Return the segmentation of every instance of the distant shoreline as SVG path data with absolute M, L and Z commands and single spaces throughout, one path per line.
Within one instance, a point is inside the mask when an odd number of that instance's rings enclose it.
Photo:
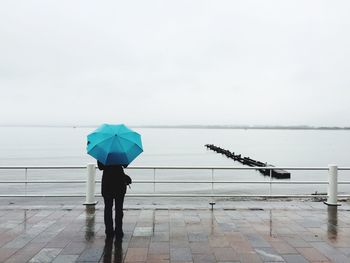
M 172 128 L 193 129 L 245 129 L 243 130 L 250 129 L 275 130 L 350 130 L 350 127 L 325 127 L 303 126 L 241 126 L 219 125 L 167 125 L 169 126 L 163 125 L 142 125 L 140 126 L 135 126 L 133 127 L 142 128 Z
M 245 125 L 129 125 L 129 127 L 134 128 L 150 128 L 173 129 L 235 129 L 250 130 L 248 129 L 255 130 L 350 130 L 350 127 L 326 126 L 308 126 L 304 125 L 298 126 L 279 126 L 257 125 L 251 125 L 253 126 Z M 8 127 L 23 127 L 44 128 L 95 128 L 100 125 L 0 125 L 1 128 Z

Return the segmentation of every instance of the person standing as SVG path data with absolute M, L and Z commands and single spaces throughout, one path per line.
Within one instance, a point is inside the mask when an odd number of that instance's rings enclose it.
M 131 183 L 131 178 L 125 174 L 122 165 L 105 165 L 98 161 L 98 168 L 103 171 L 101 188 L 101 192 L 104 199 L 104 214 L 105 232 L 107 238 L 113 238 L 114 236 L 118 239 L 122 238 L 124 235 L 122 227 L 123 215 L 123 207 L 124 199 L 126 191 L 126 186 Z M 113 229 L 113 203 L 115 203 L 115 226 Z

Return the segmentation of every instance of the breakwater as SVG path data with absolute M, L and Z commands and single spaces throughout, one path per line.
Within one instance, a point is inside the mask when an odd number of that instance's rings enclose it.
M 249 157 L 244 157 L 243 158 L 241 154 L 235 154 L 235 153 L 228 150 L 212 144 L 206 144 L 205 147 L 216 152 L 224 155 L 228 158 L 232 159 L 241 163 L 248 166 L 255 167 L 253 166 L 260 167 L 274 167 L 273 165 L 252 159 Z M 265 176 L 270 176 L 270 170 L 271 172 L 271 176 L 278 179 L 290 179 L 290 172 L 284 170 L 276 169 L 259 169 L 259 172 L 263 174 Z

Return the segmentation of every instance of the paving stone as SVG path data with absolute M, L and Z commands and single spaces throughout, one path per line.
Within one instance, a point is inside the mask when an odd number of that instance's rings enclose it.
M 213 263 L 217 262 L 215 256 L 212 254 L 194 254 L 193 257 L 193 262 L 196 263 Z
M 73 241 L 70 243 L 64 248 L 63 249 L 60 254 L 67 255 L 78 254 L 78 255 L 82 253 L 86 248 L 87 244 L 84 242 L 79 242 Z
M 16 253 L 14 254 L 5 261 L 1 261 L 1 262 L 8 263 L 19 263 L 28 262 L 32 257 L 32 255 L 28 254 L 18 254 Z
M 170 259 L 172 262 L 175 261 L 192 261 L 192 254 L 190 248 L 186 247 L 182 248 L 170 248 Z
M 80 255 L 76 261 L 79 262 L 88 262 L 93 261 L 97 262 L 101 259 L 103 252 L 103 248 L 101 247 L 94 247 L 92 248 L 88 248 L 83 251 Z
M 223 236 L 210 236 L 209 239 L 208 238 L 211 247 L 228 247 L 230 246 L 230 242 L 228 241 L 227 237 Z
M 31 254 L 33 256 L 39 252 L 39 251 L 45 247 L 46 243 L 33 243 L 31 242 L 24 247 L 20 249 L 15 253 L 20 254 Z
M 237 226 L 233 223 L 220 223 L 218 224 L 221 230 L 227 232 L 231 231 L 235 231 L 237 228 Z
M 170 250 L 170 247 L 169 242 L 151 242 L 149 248 L 149 254 L 169 254 Z
M 147 263 L 169 263 L 170 261 L 170 255 L 168 254 L 148 254 L 147 261 Z
M 138 237 L 133 236 L 130 241 L 129 243 L 129 247 L 134 248 L 148 248 L 151 239 L 150 237 L 136 236 Z
M 166 223 L 161 223 L 155 224 L 154 229 L 155 232 L 169 232 L 170 226 L 169 228 L 169 223 L 165 222 Z
M 259 256 L 254 252 L 253 254 L 253 252 L 248 254 L 245 250 L 243 254 L 240 254 L 241 259 L 240 262 L 245 263 L 261 263 L 263 262 Z
M 270 243 L 275 250 L 280 254 L 296 254 L 299 252 L 296 249 L 283 240 L 279 240 L 277 241 L 270 241 Z
M 297 223 L 303 227 L 308 228 L 315 228 L 320 227 L 322 226 L 322 222 L 318 220 L 312 219 L 304 219 L 302 220 L 297 220 Z
M 124 232 L 133 232 L 136 225 L 136 223 L 126 222 L 125 223 L 125 219 L 124 218 L 123 228 Z
M 170 236 L 169 232 L 154 232 L 153 236 L 151 238 L 152 242 L 163 242 L 168 241 L 170 240 Z
M 252 247 L 256 248 L 263 247 L 271 247 L 271 246 L 264 238 L 257 234 L 246 234 L 245 236 L 248 240 L 252 246 Z
M 311 245 L 304 240 L 298 236 L 294 235 L 295 236 L 284 236 L 283 239 L 289 244 L 293 247 L 296 248 L 311 247 Z
M 7 243 L 3 248 L 18 248 L 18 249 L 23 247 L 29 243 L 33 238 L 32 236 L 28 236 L 24 234 L 22 234 L 15 239 Z
M 147 260 L 148 249 L 146 248 L 128 248 L 125 260 L 125 262 L 136 262 L 140 261 L 143 262 Z
M 47 247 L 59 248 L 63 248 L 65 247 L 71 242 L 70 239 L 66 238 L 61 238 L 63 239 L 54 239 L 49 242 L 46 246 Z
M 44 248 L 38 252 L 33 258 L 29 260 L 29 263 L 37 263 L 48 262 L 52 262 L 57 256 L 61 251 L 61 249 L 51 248 Z
M 229 248 L 221 248 L 216 247 L 218 248 L 213 248 L 213 250 L 215 257 L 217 261 L 240 261 L 240 257 L 233 249 L 229 247 Z
M 350 258 L 350 247 L 343 247 L 338 249 L 341 251 L 344 255 L 345 255 Z M 349 244 L 350 246 L 350 243 Z
M 10 256 L 14 255 L 18 249 L 10 248 L 0 248 L 0 262 L 4 262 L 5 261 L 9 258 L 10 258 Z
M 204 254 L 204 255 L 208 254 L 212 254 L 212 249 L 209 244 L 208 242 L 190 242 L 190 246 L 192 254 Z
M 75 260 L 77 260 L 79 256 L 77 255 L 60 255 L 55 258 L 55 260 L 51 263 L 73 263 L 77 261 Z
M 304 258 L 304 257 L 300 255 L 296 255 L 290 254 L 292 255 L 283 255 L 284 260 L 288 263 L 309 263 L 309 261 Z
M 278 252 L 273 249 L 274 248 L 270 248 L 266 247 L 267 248 L 262 247 L 260 248 L 256 248 L 255 250 L 256 252 L 264 262 L 285 262 L 285 261 L 282 256 L 277 253 Z
M 138 236 L 152 236 L 153 234 L 153 227 L 135 227 L 134 231 L 133 236 L 137 237 Z
M 297 251 L 305 258 L 310 261 L 315 262 L 328 261 L 328 260 L 324 255 L 314 248 L 297 248 Z
M 230 244 L 231 246 L 236 252 L 241 253 L 255 253 L 255 251 L 254 249 L 248 241 L 244 241 L 234 242 L 230 241 Z
M 189 241 L 192 242 L 208 241 L 208 235 L 204 233 L 189 233 L 188 236 Z
M 323 241 L 321 237 L 317 235 L 316 235 L 312 232 L 302 232 L 298 233 L 298 236 L 307 242 L 321 242 Z
M 340 263 L 345 263 L 350 261 L 348 257 L 347 257 L 339 250 L 333 247 L 327 243 L 325 242 L 312 242 L 311 245 L 328 258 L 335 262 Z
M 180 239 L 178 240 L 171 240 L 170 243 L 170 248 L 186 248 L 190 247 L 189 242 L 190 241 Z

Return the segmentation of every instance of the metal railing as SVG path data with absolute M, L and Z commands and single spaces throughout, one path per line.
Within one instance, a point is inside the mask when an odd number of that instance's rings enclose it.
M 218 197 L 264 197 L 268 198 L 287 197 L 297 198 L 316 197 L 325 197 L 325 194 L 272 194 L 272 185 L 279 184 L 283 184 L 304 185 L 302 184 L 328 185 L 328 201 L 334 200 L 328 203 L 335 203 L 334 198 L 337 198 L 337 188 L 338 184 L 345 184 L 350 185 L 350 181 L 337 181 L 337 171 L 350 170 L 350 167 L 339 167 L 335 166 L 323 167 L 233 167 L 211 166 L 135 166 L 133 167 L 128 167 L 127 170 L 149 170 L 153 171 L 152 180 L 133 180 L 133 184 L 153 184 L 153 192 L 147 193 L 130 193 L 126 196 L 137 197 L 209 197 L 213 198 Z M 96 167 L 94 163 L 87 166 L 0 166 L 0 170 L 24 170 L 24 180 L 0 180 L 0 184 L 24 184 L 25 190 L 25 194 L 4 194 L 0 193 L 0 197 L 82 197 L 86 196 L 86 204 L 94 203 L 95 193 L 95 183 L 100 183 L 102 180 L 95 180 Z M 47 184 L 58 183 L 62 184 L 81 183 L 86 183 L 86 194 L 28 194 L 26 189 L 29 184 Z M 65 170 L 80 170 L 87 169 L 87 178 L 83 180 L 28 180 L 28 170 Z M 329 171 L 329 181 L 284 181 L 286 180 L 278 181 L 272 179 L 272 172 L 275 169 L 280 170 L 319 171 Z M 237 170 L 270 170 L 269 180 L 265 181 L 235 180 L 215 180 L 214 175 L 215 171 L 226 170 L 232 171 Z M 211 180 L 156 180 L 156 172 L 160 170 L 209 170 L 211 173 Z M 215 184 L 264 184 L 269 185 L 269 194 L 225 194 L 215 193 L 214 188 Z M 184 193 L 155 193 L 156 184 L 180 184 L 211 184 L 211 189 L 205 193 L 198 193 L 194 194 Z M 339 195 L 339 197 L 350 197 L 350 193 Z M 330 197 L 330 189 L 335 193 Z

